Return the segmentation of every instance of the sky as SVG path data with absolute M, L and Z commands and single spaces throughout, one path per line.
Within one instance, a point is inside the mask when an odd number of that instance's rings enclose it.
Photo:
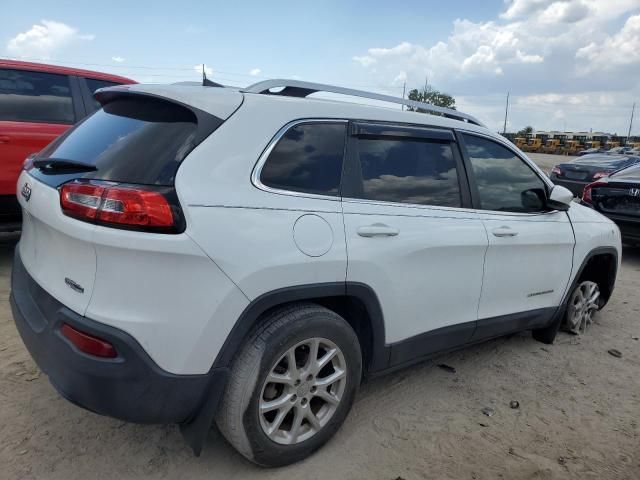
M 0 57 L 39 61 L 120 74 L 145 83 L 168 83 L 200 79 L 203 63 L 210 79 L 224 84 L 242 86 L 269 78 L 288 78 L 327 83 L 401 96 L 404 88 L 421 88 L 426 84 L 455 96 L 457 108 L 481 119 L 491 130 L 502 131 L 507 91 L 510 95 L 508 132 L 530 125 L 539 130 L 601 131 L 627 134 L 633 102 L 640 101 L 640 0 L 547 0 L 347 1 L 253 1 L 118 1 L 87 3 L 31 0 L 22 9 L 16 0 L 0 0 Z M 640 105 L 632 133 L 640 135 Z

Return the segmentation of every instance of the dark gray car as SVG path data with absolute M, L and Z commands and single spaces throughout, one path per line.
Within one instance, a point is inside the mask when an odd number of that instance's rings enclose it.
M 557 165 L 550 171 L 550 178 L 555 184 L 564 186 L 570 190 L 577 196 L 581 196 L 584 188 L 588 184 L 622 169 L 640 162 L 640 156 L 624 155 L 595 154 L 580 157 L 568 162 Z

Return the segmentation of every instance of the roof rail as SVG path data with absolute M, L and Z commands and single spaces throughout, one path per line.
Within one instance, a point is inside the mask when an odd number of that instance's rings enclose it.
M 272 79 L 259 82 L 240 90 L 246 93 L 266 94 L 287 96 L 304 98 L 311 94 L 318 92 L 325 92 L 365 98 L 404 105 L 432 113 L 436 113 L 441 114 L 446 117 L 478 125 L 485 127 L 482 123 L 474 117 L 470 115 L 456 110 L 398 97 L 353 89 L 323 84 L 295 80 L 277 79 Z M 284 87 L 280 92 L 271 92 L 270 89 Z

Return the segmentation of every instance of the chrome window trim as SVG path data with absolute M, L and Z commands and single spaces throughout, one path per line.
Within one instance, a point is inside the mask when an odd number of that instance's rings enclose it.
M 252 171 L 251 177 L 251 181 L 254 186 L 259 189 L 269 193 L 314 199 L 336 201 L 341 201 L 340 194 L 334 195 L 325 195 L 281 189 L 268 186 L 262 183 L 260 178 L 262 170 L 265 164 L 273 150 L 282 137 L 293 127 L 303 124 L 327 123 L 342 124 L 347 124 L 349 120 L 337 118 L 310 118 L 308 119 L 300 119 L 292 121 L 286 124 L 276 133 L 260 156 Z M 343 162 L 345 161 L 346 145 L 348 132 L 345 131 L 345 148 L 343 151 Z

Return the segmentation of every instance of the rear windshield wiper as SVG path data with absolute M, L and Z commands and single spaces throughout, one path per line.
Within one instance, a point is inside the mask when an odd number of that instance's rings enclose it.
M 52 158 L 48 158 L 46 159 L 36 160 L 32 163 L 34 167 L 44 171 L 54 172 L 63 171 L 84 172 L 95 171 L 98 169 L 93 165 L 69 160 Z

